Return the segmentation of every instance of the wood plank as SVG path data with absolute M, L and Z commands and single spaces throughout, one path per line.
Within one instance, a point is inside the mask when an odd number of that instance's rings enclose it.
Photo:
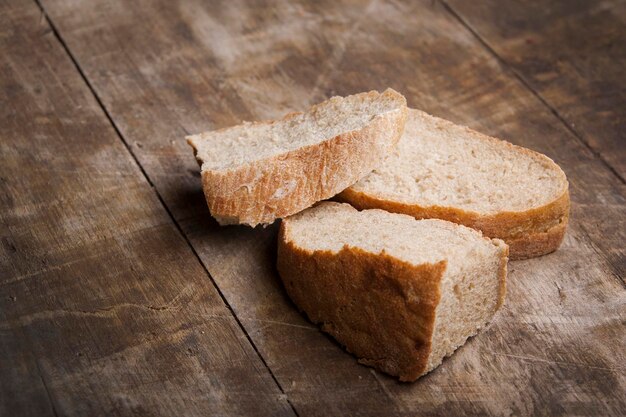
M 626 2 L 622 0 L 582 1 L 561 0 L 546 2 L 541 0 L 525 1 L 496 0 L 482 1 L 478 4 L 456 0 L 446 0 L 455 13 L 551 107 L 555 110 L 569 128 L 605 160 L 623 180 L 626 176 L 626 147 L 624 143 L 624 133 L 626 129 L 626 90 L 624 86 L 624 69 L 626 65 Z
M 547 414 L 619 415 L 625 406 L 624 333 L 625 297 L 620 275 L 624 272 L 624 187 L 518 80 L 503 71 L 498 62 L 442 7 L 427 1 L 417 3 L 287 2 L 259 5 L 238 1 L 206 4 L 200 1 L 95 1 L 88 5 L 64 0 L 48 0 L 43 3 L 127 141 L 300 415 L 386 415 L 415 413 L 460 415 Z M 200 188 L 197 165 L 182 138 L 185 133 L 226 126 L 243 120 L 262 119 L 305 107 L 333 93 L 344 94 L 389 86 L 404 92 L 412 105 L 546 153 L 563 166 L 571 181 L 573 204 L 572 225 L 562 249 L 553 255 L 512 264 L 507 305 L 489 329 L 471 341 L 440 368 L 414 384 L 403 384 L 362 366 L 300 316 L 285 295 L 275 271 L 275 228 L 218 227 L 208 214 Z
M 34 2 L 11 0 L 0 3 L 0 233 L 0 416 L 87 415 L 293 415 L 292 410 L 204 270 L 131 156 L 114 131 Z

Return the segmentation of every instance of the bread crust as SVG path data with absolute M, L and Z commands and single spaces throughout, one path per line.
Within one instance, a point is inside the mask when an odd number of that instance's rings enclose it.
M 413 265 L 384 253 L 374 254 L 355 247 L 344 246 L 339 252 L 323 251 L 310 251 L 296 245 L 287 238 L 287 228 L 285 220 L 279 230 L 277 268 L 289 296 L 300 310 L 306 313 L 311 321 L 322 326 L 322 330 L 330 334 L 359 359 L 359 363 L 377 368 L 404 381 L 413 381 L 431 370 L 427 368 L 431 352 L 436 310 L 441 298 L 441 282 L 448 264 L 445 260 L 432 264 Z M 504 248 L 500 256 L 498 301 L 494 313 L 500 308 L 505 298 L 508 248 L 503 244 Z
M 305 312 L 311 321 L 322 326 L 322 330 L 332 335 L 364 364 L 374 367 L 406 381 L 414 380 L 425 372 L 430 352 L 435 319 L 435 311 L 441 297 L 440 284 L 446 265 L 445 260 L 436 264 L 411 265 L 385 254 L 375 255 L 353 247 L 345 247 L 337 253 L 326 251 L 309 252 L 284 239 L 284 222 L 280 229 L 277 267 L 288 294 L 301 311 Z M 419 298 L 411 300 L 410 293 L 420 294 Z M 371 309 L 377 305 L 385 305 L 385 309 Z M 331 300 L 320 295 L 334 294 Z
M 405 104 L 398 109 L 377 115 L 363 129 L 346 132 L 323 142 L 301 148 L 226 171 L 202 170 L 203 189 L 211 214 L 222 224 L 246 224 L 252 226 L 271 223 L 275 220 L 298 212 L 321 200 L 329 198 L 351 185 L 382 163 L 384 159 L 394 148 L 401 136 L 407 117 L 407 108 Z M 291 113 L 281 120 L 267 123 L 283 122 L 296 117 L 298 113 Z M 382 94 L 389 94 L 398 99 L 399 94 L 389 90 Z M 371 92 L 364 95 L 364 99 L 379 93 Z M 192 140 L 187 141 L 193 146 Z
M 349 203 L 360 210 L 377 208 L 393 212 L 411 215 L 417 219 L 436 218 L 449 221 L 479 230 L 487 237 L 503 239 L 509 246 L 511 260 L 519 260 L 544 255 L 554 251 L 561 245 L 568 223 L 570 202 L 568 189 L 555 200 L 543 206 L 520 212 L 501 212 L 489 215 L 482 215 L 478 213 L 452 207 L 432 206 L 425 207 L 415 204 L 407 204 L 379 198 L 348 188 L 335 198 L 339 201 Z
M 500 262 L 498 275 L 499 281 L 499 293 L 498 300 L 495 311 L 497 312 L 502 306 L 506 299 L 506 281 L 508 270 L 508 264 L 510 253 L 510 247 L 504 242 L 500 240 L 499 242 L 502 242 L 504 249 L 500 254 Z
M 527 259 L 544 255 L 556 251 L 561 244 L 565 235 L 569 219 L 568 213 L 566 214 L 559 223 L 551 227 L 544 231 L 530 232 L 517 238 L 511 238 L 508 242 L 510 248 L 515 251 L 516 255 L 512 260 L 518 260 Z

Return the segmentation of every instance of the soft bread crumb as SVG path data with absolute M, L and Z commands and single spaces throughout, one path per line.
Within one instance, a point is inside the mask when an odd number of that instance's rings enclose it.
M 240 165 L 265 159 L 307 146 L 317 144 L 345 132 L 360 130 L 376 116 L 399 109 L 398 94 L 389 90 L 382 94 L 375 92 L 363 93 L 345 97 L 334 97 L 312 108 L 304 113 L 293 113 L 284 119 L 274 122 L 247 122 L 230 128 L 189 136 L 188 141 L 197 151 L 196 157 L 202 162 L 202 170 L 226 171 Z
M 561 242 L 567 222 L 569 210 L 568 182 L 562 170 L 548 157 L 494 138 L 488 137 L 472 130 L 432 116 L 417 110 L 410 109 L 404 133 L 396 148 L 380 167 L 340 194 L 339 199 L 361 208 L 379 208 L 412 215 L 418 218 L 438 218 L 466 225 L 483 231 L 487 236 L 501 238 L 511 245 L 512 256 L 518 259 L 554 251 Z
M 418 221 L 408 215 L 396 214 L 376 209 L 359 211 L 346 204 L 328 202 L 319 204 L 316 209 L 306 210 L 289 218 L 288 225 L 289 234 L 294 244 L 314 251 L 329 250 L 336 253 L 346 245 L 360 248 L 372 253 L 379 253 L 383 251 L 390 255 L 413 264 L 436 263 L 444 259 L 448 261 L 448 270 L 455 273 L 463 268 L 467 258 L 487 258 L 498 252 L 499 248 L 489 239 L 484 239 L 480 232 L 446 221 L 434 219 Z
M 466 128 L 410 108 L 405 131 L 397 147 L 381 167 L 352 186 L 352 190 L 374 194 L 410 204 L 445 206 L 452 206 L 483 214 L 491 214 L 501 211 L 518 211 L 543 206 L 563 194 L 566 181 L 564 174 L 553 161 L 543 155 L 520 148 L 503 141 L 490 138 Z

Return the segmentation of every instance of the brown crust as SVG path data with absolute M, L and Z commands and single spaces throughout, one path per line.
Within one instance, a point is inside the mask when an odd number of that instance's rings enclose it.
M 203 188 L 210 211 L 220 224 L 269 224 L 275 220 L 298 212 L 321 200 L 329 198 L 351 185 L 378 166 L 392 150 L 401 136 L 407 117 L 406 106 L 377 116 L 362 129 L 344 133 L 321 143 L 300 148 L 287 153 L 262 160 L 224 172 L 207 170 L 202 172 Z M 392 90 L 382 94 L 400 95 Z M 295 114 L 289 114 L 283 120 L 292 118 Z M 364 97 L 379 93 L 369 92 Z M 192 140 L 187 141 L 193 146 Z
M 508 263 L 510 252 L 510 247 L 503 242 L 501 243 L 504 248 L 500 255 L 499 278 L 499 291 L 498 302 L 496 306 L 496 311 L 498 311 L 505 301 L 506 297 L 506 282 Z
M 508 243 L 511 251 L 515 251 L 516 255 L 512 260 L 518 260 L 527 259 L 547 254 L 555 251 L 562 243 L 568 224 L 569 216 L 566 214 L 559 223 L 545 231 L 531 233 L 515 238 L 509 239 Z
M 410 215 L 418 219 L 429 218 L 437 218 L 454 222 L 482 231 L 485 236 L 503 239 L 510 247 L 510 259 L 516 260 L 539 256 L 555 251 L 560 246 L 565 233 L 569 215 L 570 201 L 566 176 L 557 164 L 545 155 L 478 132 L 414 109 L 409 109 L 409 119 L 425 119 L 427 123 L 432 123 L 434 128 L 445 131 L 460 131 L 478 141 L 486 142 L 510 149 L 513 152 L 522 153 L 549 167 L 559 176 L 563 185 L 562 192 L 558 198 L 542 206 L 519 212 L 503 211 L 493 214 L 483 214 L 454 207 L 435 206 L 421 206 L 417 204 L 408 204 L 370 195 L 350 187 L 337 196 L 338 201 L 347 202 L 359 209 L 378 208 Z
M 441 297 L 440 282 L 446 267 L 445 260 L 435 264 L 412 265 L 385 254 L 373 254 L 354 247 L 345 247 L 337 253 L 326 251 L 311 252 L 298 247 L 285 238 L 285 221 L 280 227 L 277 267 L 289 296 L 300 309 L 306 313 L 311 321 L 322 325 L 322 330 L 332 335 L 364 364 L 374 367 L 406 381 L 413 381 L 425 372 L 430 352 L 435 319 L 435 311 Z M 382 305 L 384 309 L 376 308 Z
M 432 206 L 424 207 L 414 204 L 408 204 L 381 199 L 348 188 L 338 195 L 336 200 L 349 203 L 360 210 L 377 208 L 393 212 L 411 215 L 417 219 L 436 218 L 464 225 L 481 231 L 485 236 L 502 239 L 510 246 L 510 260 L 519 260 L 539 256 L 553 252 L 559 247 L 563 239 L 568 221 L 570 202 L 568 191 L 552 202 L 540 207 L 521 212 L 501 212 L 491 215 L 482 215 L 477 213 L 451 207 Z

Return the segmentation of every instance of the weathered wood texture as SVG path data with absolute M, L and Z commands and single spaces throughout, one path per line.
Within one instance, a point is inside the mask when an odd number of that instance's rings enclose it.
M 583 141 L 609 163 L 623 181 L 626 176 L 626 1 L 620 0 L 586 1 L 558 0 L 549 2 L 538 0 L 527 1 L 493 0 L 474 2 L 459 0 L 445 0 L 459 17 L 545 101 Z
M 0 252 L 0 416 L 87 415 L 181 415 L 236 414 L 293 415 L 290 406 L 213 285 L 209 277 L 117 135 L 35 4 L 18 0 L 0 4 Z
M 626 406 L 625 345 L 624 238 L 624 184 L 575 138 L 540 100 L 501 65 L 446 8 L 434 2 L 286 2 L 265 3 L 236 1 L 90 1 L 46 0 L 42 3 L 124 138 L 202 260 L 299 415 L 387 415 L 420 413 L 426 415 L 621 415 Z M 182 137 L 187 133 L 225 126 L 244 120 L 263 119 L 308 106 L 332 94 L 345 94 L 389 86 L 405 93 L 411 105 L 546 153 L 560 163 L 570 178 L 573 204 L 571 227 L 561 250 L 550 256 L 511 264 L 507 305 L 489 329 L 471 341 L 433 373 L 413 384 L 403 384 L 362 366 L 304 319 L 287 299 L 275 271 L 275 227 L 253 230 L 241 227 L 218 227 L 208 214 L 201 191 L 197 165 Z M 205 346 L 204 355 L 217 347 Z

